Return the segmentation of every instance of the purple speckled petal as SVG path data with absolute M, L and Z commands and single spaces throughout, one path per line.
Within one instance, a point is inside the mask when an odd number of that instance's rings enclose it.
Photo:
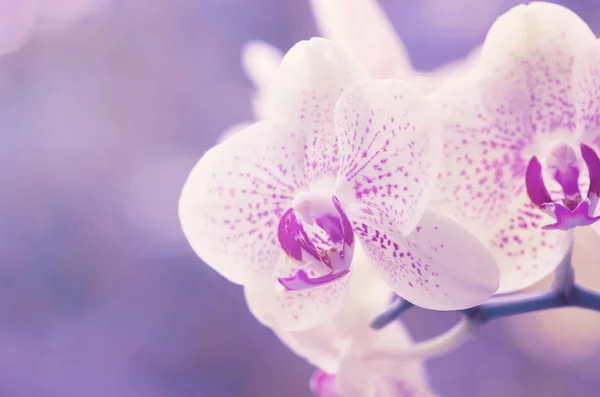
M 576 60 L 573 79 L 573 90 L 572 94 L 575 100 L 577 130 L 579 134 L 579 140 L 590 146 L 596 150 L 600 148 L 600 41 L 596 41 L 585 53 Z
M 304 270 L 299 270 L 289 277 L 278 278 L 278 281 L 289 291 L 296 291 L 311 288 L 334 281 L 344 276 L 350 272 L 350 269 L 345 269 L 338 272 L 333 272 L 323 276 L 311 278 L 308 275 Z
M 481 71 L 484 76 L 498 77 L 504 80 L 508 86 L 528 93 L 528 109 L 531 116 L 531 128 L 538 134 L 559 138 L 574 132 L 576 127 L 576 115 L 574 98 L 571 94 L 575 61 L 585 53 L 596 41 L 595 35 L 580 17 L 566 8 L 555 4 L 540 2 L 515 7 L 497 19 L 488 33 L 482 50 L 481 61 Z
M 472 82 L 462 82 L 448 86 L 431 95 L 442 117 L 444 132 L 443 162 L 436 186 L 436 194 L 433 201 L 438 210 L 451 215 L 474 231 L 480 232 L 490 229 L 505 213 L 515 186 L 522 183 L 528 159 L 522 158 L 522 150 L 532 144 L 532 133 L 530 129 L 526 95 L 518 90 L 510 89 L 500 81 L 492 79 L 485 79 Z
M 310 389 L 315 397 L 343 397 L 340 393 L 339 388 L 336 381 L 336 376 L 327 373 L 319 369 L 313 373 L 310 379 L 309 384 Z
M 208 151 L 193 169 L 183 189 L 179 204 L 179 215 L 183 230 L 193 249 L 207 264 L 232 281 L 241 284 L 267 276 L 272 276 L 273 267 L 281 252 L 277 237 L 279 217 L 291 206 L 293 198 L 299 190 L 306 187 L 306 177 L 303 170 L 303 138 L 284 125 L 270 122 L 262 122 L 249 127 Z
M 543 180 L 542 167 L 538 159 L 534 155 L 531 159 L 528 165 L 526 173 L 526 188 L 528 196 L 535 205 L 541 208 L 541 207 L 552 202 L 550 195 L 547 190 Z
M 370 224 L 350 215 L 355 231 L 371 262 L 377 269 L 388 284 L 398 295 L 419 306 L 436 310 L 455 310 L 472 307 L 486 300 L 496 291 L 499 281 L 499 272 L 493 258 L 485 246 L 477 238 L 461 225 L 438 213 L 428 210 L 424 214 L 415 230 L 405 239 L 396 230 L 386 225 Z
M 368 78 L 367 72 L 354 57 L 332 41 L 320 38 L 315 38 L 297 43 L 284 57 L 273 81 L 273 113 L 283 120 L 291 123 L 305 139 L 301 146 L 305 153 L 304 160 L 307 176 L 310 182 L 324 180 L 328 183 L 333 182 L 338 172 L 339 164 L 338 148 L 333 116 L 335 103 L 343 90 L 352 84 Z
M 590 215 L 590 201 L 587 199 L 580 202 L 575 209 L 571 210 L 559 203 L 553 203 L 548 205 L 556 218 L 556 222 L 555 223 L 543 226 L 542 229 L 547 230 L 562 230 L 564 231 L 572 229 L 578 226 L 587 226 L 592 224 L 599 220 L 600 216 L 594 217 Z
M 499 293 L 506 293 L 520 290 L 534 284 L 552 272 L 560 262 L 568 250 L 572 240 L 572 231 L 548 230 L 540 229 L 548 221 L 548 215 L 535 206 L 524 191 L 513 197 L 508 216 L 502 219 L 489 235 L 488 244 L 500 268 L 501 274 Z
M 299 290 L 287 290 L 274 278 L 272 282 L 259 285 L 260 294 L 266 297 L 261 304 L 260 310 L 269 314 L 272 323 L 282 330 L 291 331 L 303 331 L 321 324 L 333 318 L 341 309 L 348 290 L 349 284 L 353 277 L 353 272 L 349 271 L 342 277 L 337 278 L 326 283 Z
M 311 0 L 312 7 L 316 22 L 322 34 L 352 51 L 367 69 L 372 77 L 377 78 L 406 77 L 413 71 L 407 51 L 387 16 L 377 0 L 352 0 L 352 6 L 348 6 L 348 0 Z
M 600 159 L 598 156 L 597 152 L 593 150 L 590 146 L 581 143 L 581 153 L 587 167 L 590 181 L 587 196 L 593 203 L 597 203 L 598 199 L 600 196 Z
M 336 187 L 336 193 L 345 204 L 357 203 L 368 210 L 362 214 L 373 222 L 391 223 L 404 234 L 411 233 L 424 210 L 432 190 L 438 170 L 441 147 L 440 126 L 432 106 L 416 88 L 399 80 L 378 80 L 357 84 L 345 91 L 336 105 L 336 126 L 340 139 L 341 168 Z

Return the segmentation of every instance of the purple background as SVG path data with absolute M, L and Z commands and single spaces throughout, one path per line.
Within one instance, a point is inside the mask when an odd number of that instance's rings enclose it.
M 297 41 L 317 35 L 307 2 L 299 0 L 114 0 L 114 7 L 58 31 L 38 32 L 19 52 L 0 58 L 0 183 L 0 396 L 15 397 L 230 397 L 308 397 L 307 380 L 313 369 L 291 353 L 249 314 L 240 288 L 220 277 L 193 254 L 179 228 L 176 214 L 179 191 L 191 167 L 226 126 L 252 118 L 250 102 L 251 86 L 240 67 L 240 48 L 249 39 L 264 39 L 286 50 Z M 500 321 L 485 328 L 478 340 L 445 357 L 430 361 L 432 385 L 446 397 L 598 396 L 600 359 L 591 357 L 569 361 L 537 359 L 523 353 L 508 336 L 506 323 Z M 464 55 L 481 41 L 494 18 L 517 2 L 513 1 L 469 0 L 382 1 L 418 67 L 427 70 Z M 454 315 L 412 312 L 406 316 L 418 339 L 431 336 L 452 324 Z M 600 6 L 596 0 L 566 2 L 598 32 L 600 28 Z M 532 339 L 540 330 L 531 328 Z

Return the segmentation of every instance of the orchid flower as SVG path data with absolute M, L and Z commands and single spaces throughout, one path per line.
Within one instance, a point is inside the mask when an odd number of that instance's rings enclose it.
M 429 388 L 426 375 L 420 359 L 411 359 L 404 356 L 403 352 L 410 348 L 412 341 L 407 331 L 399 320 L 379 332 L 369 327 L 369 323 L 373 317 L 386 308 L 392 296 L 391 290 L 381 280 L 369 265 L 366 257 L 357 249 L 353 270 L 357 274 L 351 280 L 347 297 L 339 314 L 317 327 L 302 331 L 290 332 L 280 328 L 264 302 L 270 299 L 270 295 L 262 288 L 255 286 L 245 287 L 246 298 L 250 309 L 263 324 L 273 328 L 276 335 L 296 354 L 318 368 L 309 382 L 315 397 L 428 397 L 434 395 Z
M 572 239 L 571 228 L 594 224 L 599 218 L 596 211 L 600 189 L 599 130 L 600 46 L 588 26 L 572 12 L 558 5 L 547 3 L 532 3 L 515 7 L 497 20 L 489 32 L 484 44 L 477 76 L 442 89 L 432 96 L 441 111 L 445 127 L 444 160 L 438 183 L 437 208 L 459 220 L 481 236 L 495 255 L 502 272 L 499 292 L 511 292 L 532 285 L 553 271 L 569 249 Z
M 375 78 L 398 78 L 412 82 L 425 93 L 434 92 L 444 81 L 456 79 L 471 68 L 478 62 L 480 49 L 476 48 L 466 57 L 443 66 L 431 72 L 419 72 L 412 67 L 407 50 L 384 11 L 376 0 L 353 0 L 350 7 L 347 0 L 311 0 L 312 11 L 319 29 L 323 37 L 331 39 L 344 47 L 356 56 L 359 61 L 364 65 L 371 76 Z M 283 55 L 279 49 L 265 42 L 259 41 L 251 41 L 244 46 L 242 53 L 242 64 L 255 89 L 253 100 L 254 113 L 257 120 L 270 118 L 274 109 L 271 92 L 272 81 Z M 229 130 L 223 137 L 228 136 L 233 131 Z
M 340 309 L 352 275 L 352 260 L 356 243 L 362 245 L 370 262 L 395 292 L 415 304 L 429 309 L 448 310 L 470 307 L 488 298 L 498 287 L 498 270 L 488 250 L 467 230 L 452 220 L 426 208 L 437 174 L 441 147 L 440 126 L 431 105 L 419 91 L 407 83 L 396 80 L 370 81 L 365 70 L 353 56 L 329 40 L 314 39 L 296 44 L 283 59 L 273 86 L 279 119 L 254 124 L 209 150 L 193 169 L 183 189 L 179 205 L 179 214 L 184 232 L 193 249 L 206 263 L 231 281 L 242 285 L 261 284 L 272 294 L 279 322 L 287 329 L 304 329 L 322 322 Z

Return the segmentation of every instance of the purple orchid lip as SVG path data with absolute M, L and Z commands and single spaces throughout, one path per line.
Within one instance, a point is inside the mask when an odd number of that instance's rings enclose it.
M 292 276 L 278 278 L 279 282 L 288 290 L 302 290 L 329 283 L 338 279 L 348 274 L 353 254 L 354 244 L 354 236 L 351 224 L 337 197 L 333 196 L 330 202 L 325 202 L 318 196 L 315 200 L 319 202 L 313 206 L 309 201 L 302 201 L 301 205 L 305 211 L 299 218 L 295 209 L 291 207 L 281 216 L 278 227 L 278 238 L 281 246 L 288 256 L 305 265 L 302 269 L 297 270 Z M 308 276 L 311 272 L 320 275 L 313 277 Z
M 349 268 L 336 273 L 331 273 L 321 277 L 309 278 L 308 274 L 303 270 L 298 270 L 293 276 L 284 278 L 278 278 L 279 283 L 285 287 L 289 291 L 301 290 L 310 288 L 331 282 L 344 276 L 350 272 Z
M 561 186 L 565 197 L 561 201 L 553 200 L 544 183 L 542 163 L 534 155 L 529 161 L 526 172 L 526 189 L 531 202 L 555 219 L 554 223 L 543 226 L 542 229 L 549 230 L 569 230 L 579 226 L 587 226 L 599 221 L 600 217 L 593 217 L 597 204 L 600 191 L 600 159 L 597 153 L 588 145 L 580 144 L 581 154 L 588 171 L 590 182 L 586 200 L 582 200 L 582 195 L 579 189 L 579 178 L 580 170 L 577 164 L 575 154 L 572 148 L 566 145 L 559 146 L 553 153 L 548 162 L 548 167 L 554 178 Z

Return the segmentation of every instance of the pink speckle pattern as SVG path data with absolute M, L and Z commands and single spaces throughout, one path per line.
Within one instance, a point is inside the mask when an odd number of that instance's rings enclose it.
M 440 210 L 449 213 L 475 230 L 484 230 L 494 225 L 500 217 L 506 215 L 506 208 L 510 202 L 510 197 L 515 186 L 522 184 L 528 159 L 524 159 L 522 152 L 532 144 L 533 136 L 527 112 L 527 101 L 518 91 L 507 90 L 505 84 L 490 80 L 464 84 L 441 91 L 434 97 L 442 115 L 444 126 L 443 165 L 438 176 L 437 189 L 442 198 L 436 201 L 436 207 Z
M 574 94 L 577 114 L 577 131 L 580 141 L 590 146 L 598 152 L 600 148 L 600 46 L 594 45 L 581 57 L 577 60 L 574 73 Z
M 425 208 L 426 203 L 432 190 L 439 160 L 436 155 L 441 144 L 438 121 L 432 114 L 432 107 L 416 89 L 405 83 L 393 79 L 353 86 L 345 91 L 336 106 L 336 127 L 340 138 L 341 166 L 337 189 L 343 190 L 368 209 L 361 212 L 361 219 L 395 228 L 406 234 L 412 230 Z
M 313 181 L 336 178 L 339 167 L 339 154 L 338 143 L 334 125 L 334 107 L 343 90 L 355 83 L 369 78 L 367 72 L 353 57 L 331 41 L 319 38 L 314 38 L 309 41 L 298 42 L 284 57 L 273 84 L 274 104 L 277 108 L 274 113 L 280 118 L 289 122 L 297 127 L 298 132 L 304 136 L 302 147 L 304 151 L 304 162 L 307 178 Z
M 510 211 L 510 215 L 503 219 L 493 231 L 489 240 L 489 245 L 502 271 L 500 287 L 498 292 L 502 293 L 520 290 L 540 280 L 552 272 L 568 251 L 572 240 L 572 231 L 552 230 L 544 230 L 540 228 L 548 222 L 548 216 L 533 205 L 524 192 L 513 199 L 514 203 Z
M 514 8 L 499 19 L 490 30 L 483 49 L 482 62 L 486 75 L 500 78 L 512 87 L 526 93 L 528 98 L 531 128 L 535 133 L 554 136 L 560 138 L 575 131 L 576 122 L 576 112 L 572 90 L 573 74 L 575 62 L 587 49 L 595 44 L 596 37 L 586 24 L 574 13 L 563 7 L 546 3 L 533 4 Z
M 492 257 L 486 248 L 467 230 L 448 218 L 432 211 L 426 211 L 415 229 L 406 239 L 392 228 L 369 224 L 365 222 L 354 222 L 354 229 L 368 256 L 386 281 L 398 295 L 421 307 L 437 310 L 454 310 L 471 307 L 486 300 L 497 290 L 499 279 L 498 270 Z
M 573 145 L 590 124 L 595 124 L 598 116 L 597 90 L 590 87 L 598 73 L 580 65 L 582 56 L 596 45 L 595 36 L 582 20 L 566 8 L 551 3 L 533 3 L 516 7 L 498 19 L 486 37 L 477 80 L 444 91 L 443 96 L 436 96 L 444 109 L 445 139 L 444 156 L 447 166 L 443 169 L 438 183 L 440 194 L 436 201 L 442 210 L 463 221 L 488 243 L 502 272 L 500 292 L 516 291 L 535 283 L 554 270 L 569 248 L 571 234 L 560 231 L 545 231 L 541 229 L 547 223 L 546 214 L 532 204 L 525 191 L 525 172 L 527 163 L 533 155 L 545 159 L 552 149 L 563 143 Z M 588 71 L 586 77 L 579 77 L 581 69 Z
M 262 122 L 243 131 L 208 151 L 193 170 L 184 188 L 180 201 L 180 217 L 183 229 L 191 245 L 203 260 L 232 281 L 242 283 L 271 273 L 278 256 L 282 253 L 277 237 L 277 227 L 280 216 L 290 207 L 294 195 L 300 190 L 307 187 L 308 182 L 302 166 L 303 152 L 302 147 L 303 137 L 290 128 L 278 123 Z

